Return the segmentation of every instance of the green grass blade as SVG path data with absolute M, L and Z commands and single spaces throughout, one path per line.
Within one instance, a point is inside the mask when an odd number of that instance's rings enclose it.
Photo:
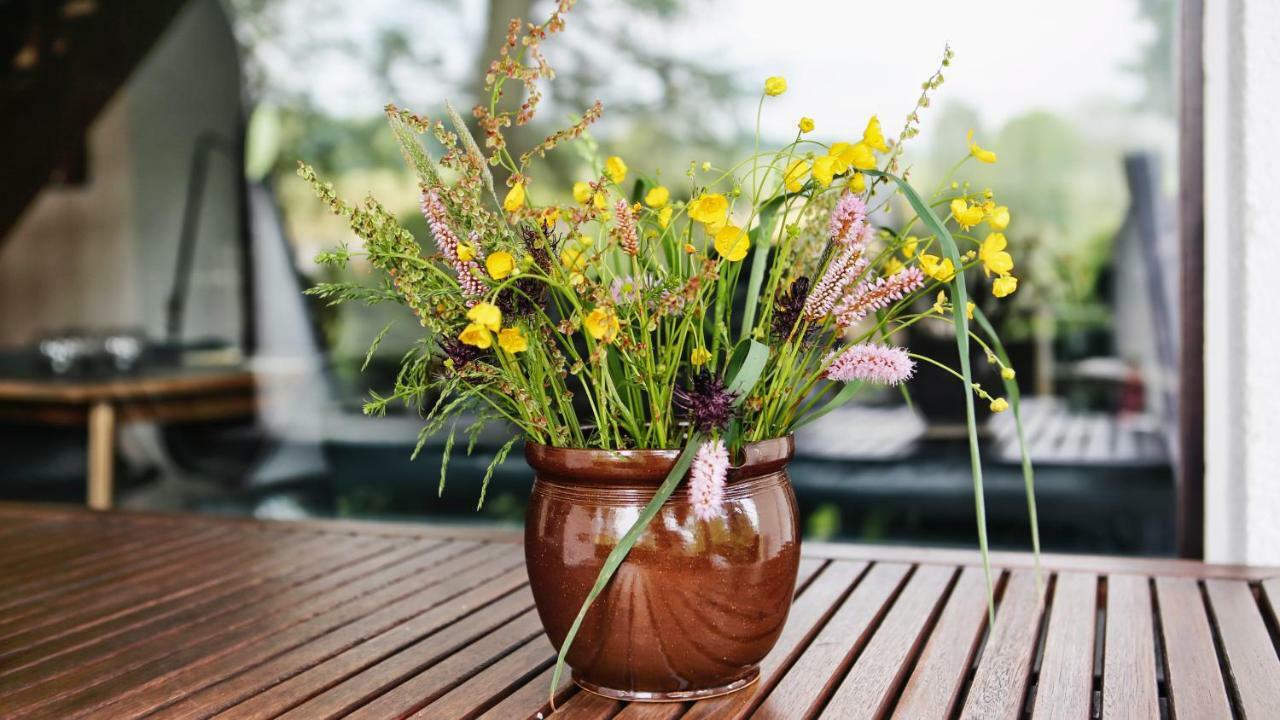
M 740 334 L 741 339 L 746 339 L 751 337 L 765 269 L 768 259 L 773 231 L 773 225 L 778 209 L 786 198 L 785 194 L 767 202 L 760 210 L 759 222 L 755 228 L 749 231 L 749 236 L 754 246 L 751 270 Z
M 845 404 L 856 395 L 862 386 L 862 382 L 852 382 L 844 385 L 841 390 L 819 409 L 809 413 L 799 420 L 792 428 L 792 432 L 818 419 Z
M 1041 553 L 1034 485 L 1034 471 L 1024 433 L 1020 404 L 1020 391 L 1016 379 L 1002 379 L 1014 419 L 1019 446 L 1026 498 L 1027 499 L 1034 560 L 1036 572 L 1037 591 L 1044 592 L 1040 558 Z M 975 307 L 974 318 L 987 337 L 995 354 L 1006 367 L 1013 367 L 1001 342 L 989 320 L 981 310 Z
M 980 452 L 977 434 L 974 394 L 972 390 L 972 372 L 969 354 L 969 330 L 967 314 L 968 295 L 963 272 L 963 264 L 957 244 L 943 222 L 935 215 L 930 207 L 906 181 L 894 175 L 878 171 L 865 171 L 869 175 L 885 177 L 894 181 L 920 220 L 938 239 L 944 253 L 952 262 L 956 271 L 951 283 L 954 309 L 953 318 L 962 376 L 965 386 L 966 415 L 975 500 L 975 512 L 978 529 L 978 539 L 987 588 L 989 623 L 994 623 L 994 603 L 993 582 L 987 533 L 985 503 Z
M 636 521 L 620 540 L 607 557 L 596 580 L 583 603 L 559 650 L 552 679 L 549 697 L 553 710 L 555 691 L 559 685 L 568 651 L 591 605 L 605 588 L 640 536 L 683 479 L 703 439 L 702 434 L 694 433 L 680 454 L 671 470 L 649 503 L 644 507 Z
M 727 368 L 726 375 L 730 377 L 727 387 L 729 391 L 736 394 L 735 404 L 741 404 L 758 381 L 763 371 L 769 355 L 769 347 L 755 340 L 749 340 L 744 344 L 740 344 L 735 350 Z

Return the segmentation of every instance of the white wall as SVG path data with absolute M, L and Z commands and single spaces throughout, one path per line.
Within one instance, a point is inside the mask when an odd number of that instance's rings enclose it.
M 1280 3 L 1273 0 L 1208 0 L 1205 4 L 1205 183 L 1206 231 L 1205 244 L 1206 556 L 1213 561 L 1280 565 L 1280 280 L 1276 272 L 1280 237 L 1280 135 L 1275 127 L 1280 114 Z
M 40 193 L 0 245 L 0 347 L 25 345 L 41 334 L 75 328 L 141 327 L 154 338 L 163 336 L 164 305 L 171 288 L 192 149 L 198 134 L 209 129 L 234 140 L 240 99 L 238 52 L 219 0 L 191 0 L 88 130 L 88 183 L 74 187 L 48 187 Z M 212 336 L 235 342 L 239 337 L 234 169 L 227 157 L 218 154 L 210 162 L 186 323 L 187 338 Z

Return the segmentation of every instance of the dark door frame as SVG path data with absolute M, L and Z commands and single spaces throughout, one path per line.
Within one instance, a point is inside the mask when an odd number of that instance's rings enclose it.
M 1204 555 L 1204 314 L 1204 137 L 1203 0 L 1181 0 L 1179 26 L 1179 181 L 1177 223 L 1180 250 L 1181 288 L 1179 387 L 1179 414 L 1177 472 L 1177 545 L 1179 556 L 1201 560 Z

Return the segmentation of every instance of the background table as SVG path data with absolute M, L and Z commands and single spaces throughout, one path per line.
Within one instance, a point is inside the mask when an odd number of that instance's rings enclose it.
M 401 718 L 530 718 L 544 712 L 554 654 L 532 607 L 517 533 L 470 528 L 336 522 L 273 523 L 185 516 L 146 516 L 0 504 L 0 715 L 27 718 Z M 561 684 L 557 718 L 1024 718 L 1247 718 L 1275 718 L 1280 712 L 1280 657 L 1276 654 L 1280 569 L 1214 566 L 1182 561 L 1047 555 L 1047 596 L 1039 598 L 1029 556 L 1001 553 L 996 624 L 988 633 L 982 575 L 973 552 L 806 544 L 795 605 L 776 650 L 765 661 L 759 683 L 737 694 L 695 703 L 625 705 Z
M 141 368 L 134 374 L 102 379 L 88 379 L 53 377 L 0 378 L 0 416 L 28 423 L 88 425 L 87 505 L 95 509 L 109 509 L 113 503 L 116 428 L 119 422 L 144 421 L 173 422 L 220 419 L 252 416 L 256 408 L 254 374 L 242 368 Z

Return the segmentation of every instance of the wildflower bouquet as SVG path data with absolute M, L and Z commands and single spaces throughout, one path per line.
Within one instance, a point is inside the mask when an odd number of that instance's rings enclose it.
M 361 243 L 321 254 L 319 262 L 341 266 L 361 254 L 388 278 L 381 288 L 322 283 L 310 292 L 334 300 L 397 301 L 411 309 L 425 330 L 405 359 L 392 393 L 372 395 L 365 412 L 379 414 L 395 401 L 419 410 L 425 420 L 420 441 L 447 428 L 446 462 L 462 417 L 471 436 L 488 422 L 503 421 L 515 434 L 494 460 L 501 463 L 517 439 L 559 447 L 614 449 L 684 449 L 666 483 L 607 561 L 578 621 L 648 522 L 688 472 L 695 513 L 704 520 L 716 515 L 727 471 L 743 444 L 787 435 L 845 403 L 866 385 L 898 385 L 910 379 L 917 362 L 942 363 L 897 345 L 900 333 L 919 322 L 953 325 L 968 416 L 980 544 L 985 557 L 986 543 L 974 409 L 975 397 L 999 412 L 1018 400 L 1014 373 L 986 317 L 968 300 L 967 271 L 1000 298 L 1018 288 L 1003 232 L 1010 221 L 1009 209 L 949 177 L 938 191 L 922 196 L 905 179 L 903 152 L 952 58 L 948 48 L 896 138 L 887 137 L 876 115 L 846 140 L 829 144 L 812 139 L 815 121 L 801 117 L 794 139 L 777 150 L 759 151 L 759 119 L 767 104 L 787 90 L 781 76 L 765 81 L 757 113 L 756 152 L 730 168 L 693 163 L 679 183 L 660 180 L 616 156 L 597 158 L 566 199 L 540 190 L 535 167 L 548 152 L 585 134 L 603 113 L 598 102 L 571 124 L 518 156 L 506 143 L 504 129 L 531 121 L 542 97 L 537 83 L 553 75 L 540 46 L 562 28 L 572 0 L 563 0 L 547 22 L 537 25 L 511 21 L 506 43 L 486 76 L 488 101 L 473 109 L 484 149 L 450 105 L 437 121 L 388 105 L 389 124 L 417 178 L 434 250 L 418 240 L 373 198 L 347 204 L 305 164 L 298 170 L 334 212 L 346 219 Z M 1004 378 L 1006 400 L 972 382 L 969 342 L 977 342 Z M 996 155 L 970 139 L 955 174 L 967 161 L 996 162 Z M 507 112 L 499 102 L 514 81 L 523 86 L 523 104 Z M 428 153 L 420 135 L 433 136 L 439 149 Z M 892 207 L 896 227 L 881 220 Z

